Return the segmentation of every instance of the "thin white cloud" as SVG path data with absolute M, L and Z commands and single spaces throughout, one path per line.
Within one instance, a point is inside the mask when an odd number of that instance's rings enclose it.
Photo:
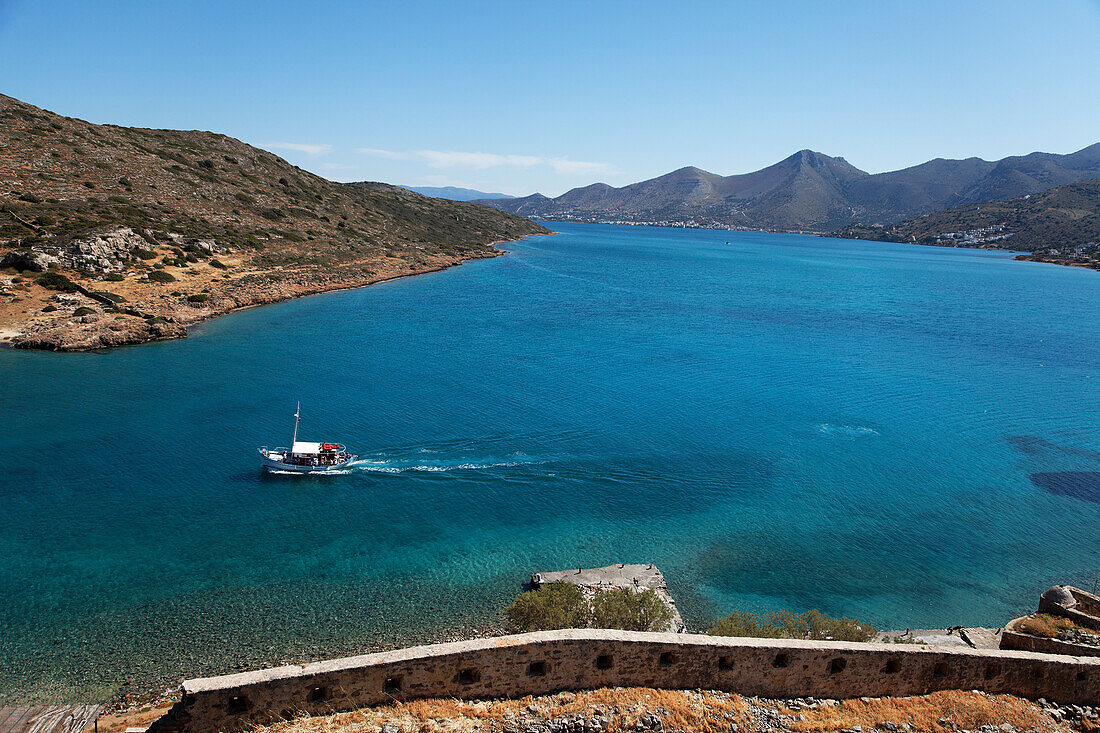
M 300 143 L 281 142 L 277 143 L 268 143 L 265 147 L 273 149 L 288 150 L 305 153 L 311 156 L 315 156 L 330 152 L 333 149 L 331 145 L 325 144 L 312 144 Z
M 478 170 L 497 167 L 507 167 L 530 168 L 538 166 L 549 166 L 556 174 L 567 174 L 590 173 L 606 171 L 608 166 L 601 163 L 522 155 L 507 155 L 491 153 L 450 151 L 422 150 L 409 153 L 371 148 L 359 148 L 358 153 L 393 160 L 419 160 L 436 169 L 461 168 Z
M 479 169 L 506 166 L 528 168 L 544 163 L 544 159 L 533 156 L 505 155 L 494 154 L 427 150 L 416 151 L 417 156 L 425 161 L 433 168 L 449 168 L 453 167 Z
M 357 148 L 358 152 L 369 156 L 395 160 L 403 160 L 413 158 L 410 154 L 380 149 L 366 148 Z

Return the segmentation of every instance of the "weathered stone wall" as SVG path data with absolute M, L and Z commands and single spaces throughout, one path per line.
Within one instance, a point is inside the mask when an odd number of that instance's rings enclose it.
M 1018 631 L 1017 627 L 1029 618 L 1025 616 L 1015 619 L 1005 626 L 1001 635 L 1000 648 L 1008 650 L 1019 650 L 1051 654 L 1100 657 L 1100 646 L 1073 643 L 1056 639 L 1036 636 Z
M 1100 631 L 1100 597 L 1072 586 L 1055 586 L 1041 595 L 1038 609 L 1040 613 L 1048 613 L 1068 618 L 1078 625 Z
M 251 725 L 304 712 L 316 714 L 420 697 L 493 698 L 612 686 L 715 689 L 769 697 L 847 697 L 922 694 L 943 689 L 975 689 L 1078 704 L 1100 705 L 1100 658 L 1070 657 L 1011 651 L 861 643 L 739 638 L 584 629 L 541 632 L 436 645 L 184 682 L 182 701 L 150 731 L 239 731 Z

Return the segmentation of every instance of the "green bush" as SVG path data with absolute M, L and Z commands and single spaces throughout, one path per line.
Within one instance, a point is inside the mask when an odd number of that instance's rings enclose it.
M 579 587 L 571 583 L 558 582 L 543 585 L 535 590 L 522 593 L 505 611 L 507 625 L 510 631 L 519 632 L 588 627 L 591 617 L 590 608 Z
M 149 260 L 154 259 L 159 255 L 153 250 L 142 248 L 136 248 L 132 251 L 132 255 L 143 260 Z
M 592 626 L 596 628 L 617 629 L 633 631 L 657 631 L 667 629 L 672 619 L 672 612 L 651 588 L 636 593 L 627 587 L 599 591 L 592 600 Z
M 120 282 L 125 280 L 123 275 L 119 273 L 111 273 L 107 275 L 104 280 L 114 282 Z
M 148 275 L 149 281 L 160 283 L 167 283 L 176 281 L 175 277 L 169 273 L 162 270 L 155 270 Z
M 57 309 L 57 307 L 51 304 L 49 304 L 42 308 L 42 312 L 55 312 Z
M 124 296 L 106 291 L 94 291 L 95 295 L 105 298 L 116 304 L 127 301 Z
M 628 588 L 611 589 L 598 591 L 589 603 L 580 587 L 571 583 L 557 582 L 540 586 L 537 590 L 522 593 L 505 611 L 507 628 L 515 632 L 521 632 L 567 628 L 604 628 L 643 631 L 663 630 L 672 621 L 672 613 L 653 590 L 647 589 L 641 592 L 635 592 Z
M 218 269 L 227 270 L 228 266 L 216 259 L 211 259 L 209 262 L 210 265 Z
M 848 641 L 864 642 L 873 638 L 877 631 L 871 624 L 862 623 L 857 619 L 833 618 L 814 610 L 798 614 L 783 610 L 762 615 L 743 612 L 735 612 L 715 622 L 708 631 L 710 635 Z
M 187 302 L 192 303 L 200 304 L 209 301 L 210 296 L 206 294 L 193 294 L 186 297 Z
M 91 308 L 82 306 L 74 310 L 73 316 L 77 317 L 91 314 L 96 312 Z
M 42 287 L 53 290 L 66 293 L 73 293 L 78 292 L 77 286 L 63 274 L 56 272 L 48 272 L 36 278 L 35 282 Z

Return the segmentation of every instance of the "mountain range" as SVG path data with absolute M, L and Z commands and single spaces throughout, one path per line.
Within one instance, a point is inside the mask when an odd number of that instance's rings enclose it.
M 1047 190 L 1057 186 L 1100 177 L 1100 142 L 1071 154 L 1034 153 L 991 161 L 974 157 L 960 160 L 939 158 L 901 170 L 875 174 L 864 172 L 843 159 L 804 149 L 766 168 L 746 174 L 723 176 L 689 166 L 652 179 L 617 188 L 601 183 L 575 188 L 553 199 L 539 194 L 513 199 L 480 199 L 478 203 L 531 218 L 596 222 L 638 222 L 755 229 L 830 232 L 850 224 L 887 225 L 953 206 L 1014 198 Z

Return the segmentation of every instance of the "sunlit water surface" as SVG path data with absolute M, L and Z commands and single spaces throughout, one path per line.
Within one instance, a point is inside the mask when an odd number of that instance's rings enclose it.
M 1002 624 L 1057 581 L 1092 585 L 1100 565 L 1100 273 L 1016 261 L 997 253 L 766 234 L 553 224 L 562 234 L 506 245 L 512 254 L 439 273 L 245 311 L 206 323 L 185 340 L 81 355 L 0 351 L 4 470 L 0 478 L 0 702 L 98 699 L 180 678 L 408 643 L 499 622 L 502 608 L 535 570 L 632 562 L 657 562 L 693 630 L 732 610 L 811 609 L 858 617 L 884 627 Z M 348 475 L 318 478 L 262 477 L 255 447 L 287 444 L 298 399 L 303 403 L 302 438 L 344 441 L 364 458 Z

